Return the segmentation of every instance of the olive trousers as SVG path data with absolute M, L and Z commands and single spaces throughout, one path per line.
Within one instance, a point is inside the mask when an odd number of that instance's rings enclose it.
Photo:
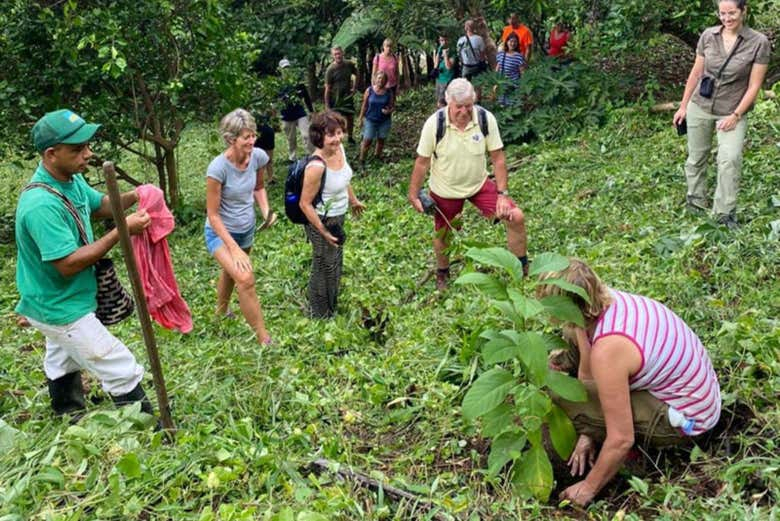
M 725 116 L 719 116 L 708 113 L 693 102 L 689 102 L 686 113 L 688 144 L 688 156 L 685 166 L 688 200 L 702 207 L 706 206 L 707 193 L 706 171 L 716 125 Z M 716 186 L 712 210 L 716 217 L 735 214 L 737 195 L 741 173 L 743 148 L 747 127 L 747 113 L 741 117 L 734 130 L 726 131 L 717 130 L 717 171 Z

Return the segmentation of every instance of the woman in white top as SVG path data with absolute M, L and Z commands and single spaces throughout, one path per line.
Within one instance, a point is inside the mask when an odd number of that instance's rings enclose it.
M 355 197 L 350 184 L 353 172 L 347 161 L 342 142 L 347 127 L 346 120 L 336 112 L 330 110 L 313 115 L 309 129 L 310 141 L 316 148 L 313 155 L 318 157 L 306 166 L 300 204 L 301 209 L 309 221 L 304 227 L 313 249 L 312 269 L 309 286 L 310 315 L 315 318 L 330 318 L 335 314 L 343 259 L 342 246 L 346 238 L 343 228 L 347 208 L 358 217 L 366 207 Z M 326 178 L 321 195 L 319 195 L 323 174 Z

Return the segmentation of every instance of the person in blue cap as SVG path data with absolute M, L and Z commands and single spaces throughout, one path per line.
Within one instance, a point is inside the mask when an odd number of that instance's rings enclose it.
M 30 181 L 48 186 L 28 187 L 22 191 L 17 204 L 15 226 L 17 253 L 16 280 L 20 298 L 15 310 L 47 338 L 44 365 L 52 407 L 57 415 L 67 414 L 77 418 L 85 407 L 81 375 L 82 368 L 90 371 L 100 379 L 103 388 L 119 406 L 140 400 L 144 412 L 152 414 L 153 410 L 141 385 L 144 371 L 128 348 L 108 331 L 95 315 L 97 285 L 93 266 L 120 240 L 116 228 L 95 240 L 90 222 L 92 218 L 111 218 L 112 214 L 108 197 L 93 189 L 82 176 L 92 155 L 89 143 L 99 128 L 100 124 L 88 123 L 72 110 L 62 109 L 45 114 L 32 128 L 32 140 L 41 160 Z M 139 234 L 151 223 L 147 211 L 138 211 L 125 217 L 130 234 Z M 53 190 L 70 200 L 81 218 L 89 243 L 83 245 L 75 220 L 60 197 Z M 135 190 L 120 195 L 125 210 L 139 200 Z

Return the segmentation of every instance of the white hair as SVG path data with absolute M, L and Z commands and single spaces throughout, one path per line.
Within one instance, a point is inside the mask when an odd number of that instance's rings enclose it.
M 476 93 L 471 83 L 464 78 L 456 78 L 450 82 L 445 92 L 445 99 L 448 104 L 451 102 L 461 103 L 476 102 Z
M 231 145 L 239 136 L 243 130 L 248 129 L 255 133 L 257 129 L 256 123 L 252 115 L 246 109 L 238 108 L 225 115 L 220 122 L 219 130 L 224 141 L 227 145 Z

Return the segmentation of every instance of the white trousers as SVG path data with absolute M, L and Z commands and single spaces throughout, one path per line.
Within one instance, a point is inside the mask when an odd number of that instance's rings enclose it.
M 296 130 L 300 131 L 302 139 L 302 144 L 308 155 L 309 154 L 313 153 L 314 149 L 309 140 L 309 120 L 307 116 L 305 116 L 294 121 L 283 121 L 283 126 L 289 149 L 288 158 L 292 161 L 296 160 L 297 144 L 297 135 Z
M 144 370 L 136 361 L 135 357 L 126 346 L 109 332 L 92 312 L 67 325 L 53 325 L 42 323 L 28 317 L 29 322 L 46 337 L 46 352 L 44 362 L 44 371 L 48 379 L 53 380 L 80 369 L 85 369 L 96 375 L 100 379 L 103 389 L 108 393 L 115 396 L 125 394 L 133 390 L 142 379 Z

